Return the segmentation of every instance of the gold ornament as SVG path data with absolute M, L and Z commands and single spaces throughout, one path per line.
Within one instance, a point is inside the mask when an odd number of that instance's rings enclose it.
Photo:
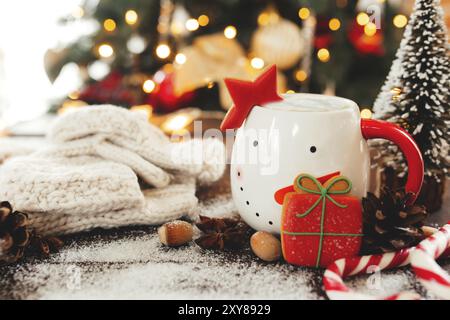
M 287 69 L 294 66 L 304 54 L 304 41 L 302 33 L 299 27 L 294 23 L 285 19 L 280 19 L 276 22 L 261 26 L 258 29 L 254 34 L 251 41 L 251 50 L 253 55 L 262 59 L 267 65 L 276 64 L 279 69 Z

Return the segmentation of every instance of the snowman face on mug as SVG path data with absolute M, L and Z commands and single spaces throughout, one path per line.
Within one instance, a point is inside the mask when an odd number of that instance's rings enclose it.
M 408 133 L 394 124 L 380 121 L 365 119 L 361 120 L 358 106 L 353 101 L 343 98 L 309 94 L 291 94 L 279 96 L 276 91 L 276 67 L 272 66 L 265 71 L 253 82 L 231 79 L 224 79 L 234 104 L 227 113 L 221 125 L 221 130 L 238 129 L 232 153 L 231 166 L 231 189 L 235 204 L 242 217 L 253 229 L 279 233 L 284 195 L 293 190 L 293 180 L 301 173 L 306 173 L 323 183 L 337 173 L 347 177 L 352 186 L 351 195 L 361 198 L 366 195 L 369 186 L 370 168 L 370 158 L 366 139 L 379 138 L 387 139 L 397 144 L 404 154 L 408 163 L 408 176 L 405 189 L 412 194 L 409 204 L 414 202 L 423 182 L 423 160 L 418 147 Z
M 295 177 L 301 173 L 308 173 L 320 177 L 339 171 L 354 181 L 353 193 L 364 195 L 368 183 L 367 174 L 369 167 L 367 146 L 360 132 L 359 114 L 356 104 L 346 99 L 304 94 L 284 95 L 282 101 L 253 107 L 243 126 L 238 130 L 232 154 L 231 175 L 232 192 L 235 203 L 243 219 L 254 229 L 278 233 L 280 229 L 280 223 L 282 203 L 277 203 L 274 196 L 279 190 L 291 186 Z

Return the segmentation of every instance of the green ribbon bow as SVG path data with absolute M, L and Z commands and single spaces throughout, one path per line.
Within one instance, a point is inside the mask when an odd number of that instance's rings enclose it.
M 363 236 L 359 234 L 324 233 L 324 224 L 327 199 L 340 208 L 345 208 L 349 206 L 339 203 L 330 196 L 333 195 L 346 194 L 352 190 L 352 183 L 348 178 L 341 176 L 336 178 L 325 188 L 314 176 L 307 174 L 302 174 L 297 177 L 295 184 L 299 189 L 311 194 L 316 194 L 321 196 L 317 200 L 308 210 L 303 213 L 296 214 L 296 217 L 303 218 L 307 216 L 322 202 L 320 233 L 310 232 L 293 232 L 283 231 L 284 234 L 291 235 L 320 235 L 318 255 L 316 263 L 316 267 L 319 267 L 321 258 L 324 236 Z M 306 178 L 311 179 L 317 187 L 318 190 L 312 189 L 302 186 L 301 180 Z M 345 181 L 348 187 L 344 190 L 330 190 L 334 185 L 341 181 Z
M 317 200 L 305 213 L 295 215 L 300 218 L 308 216 L 322 200 L 322 214 L 324 214 L 326 201 L 327 199 L 337 206 L 341 208 L 346 208 L 347 205 L 340 204 L 329 195 L 345 194 L 351 191 L 352 186 L 351 181 L 347 178 L 342 176 L 335 179 L 325 188 L 322 185 L 316 178 L 311 175 L 307 174 L 302 174 L 297 177 L 296 186 L 300 189 L 308 193 L 321 195 Z M 319 190 L 310 189 L 305 187 L 301 184 L 301 179 L 307 178 L 312 180 Z M 345 181 L 347 184 L 347 188 L 344 190 L 330 190 L 338 181 Z

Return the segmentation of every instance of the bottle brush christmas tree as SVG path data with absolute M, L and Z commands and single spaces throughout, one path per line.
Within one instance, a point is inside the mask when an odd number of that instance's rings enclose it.
M 429 211 L 435 211 L 441 206 L 443 190 L 449 166 L 449 132 L 450 114 L 449 110 L 450 64 L 448 53 L 447 31 L 443 19 L 443 11 L 440 5 L 440 0 L 417 0 L 403 39 L 387 80 L 374 106 L 375 116 L 384 119 L 397 123 L 410 133 L 419 146 L 425 162 L 425 183 L 418 202 L 426 205 Z M 407 175 L 407 167 L 403 156 L 396 146 L 389 145 L 386 149 L 387 160 L 386 165 L 391 168 L 387 171 L 387 184 L 394 187 L 402 183 L 398 179 L 388 176 L 396 173 L 400 180 Z

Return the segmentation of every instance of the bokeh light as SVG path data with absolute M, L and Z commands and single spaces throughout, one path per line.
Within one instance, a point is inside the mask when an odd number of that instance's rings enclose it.
M 150 79 L 148 79 L 143 83 L 142 88 L 145 93 L 150 93 L 155 89 L 156 85 L 154 81 Z
M 403 28 L 407 25 L 408 21 L 408 20 L 406 16 L 402 14 L 397 14 L 393 19 L 393 23 L 395 27 L 399 28 Z
M 304 7 L 299 9 L 298 15 L 300 19 L 305 20 L 309 18 L 311 13 L 309 9 Z
M 138 20 L 138 15 L 136 11 L 134 10 L 127 10 L 125 14 L 125 20 L 127 24 L 132 25 L 136 24 Z
M 256 69 L 262 69 L 264 66 L 265 65 L 264 60 L 258 57 L 255 57 L 251 59 L 251 66 Z
M 159 44 L 156 49 L 156 53 L 159 58 L 164 59 L 168 57 L 171 53 L 171 51 L 170 47 L 166 44 Z
M 103 58 L 107 58 L 111 57 L 114 53 L 114 51 L 113 47 L 109 44 L 103 43 L 105 44 L 101 44 L 98 48 L 98 52 L 99 56 Z
M 357 16 L 356 20 L 359 25 L 363 26 L 369 23 L 370 22 L 370 18 L 367 13 L 363 12 L 360 12 Z
M 330 59 L 331 55 L 328 49 L 324 48 L 320 48 L 322 49 L 318 50 L 317 56 L 320 61 L 323 62 L 328 62 Z
M 339 30 L 341 26 L 341 24 L 340 20 L 336 18 L 331 18 L 329 22 L 329 26 L 330 30 L 335 31 Z
M 110 19 L 106 19 L 103 23 L 103 26 L 106 31 L 111 32 L 115 30 L 116 28 L 116 22 L 112 19 L 108 18 Z
M 237 29 L 233 26 L 227 26 L 224 30 L 224 34 L 226 38 L 231 39 L 235 38 L 237 34 Z

